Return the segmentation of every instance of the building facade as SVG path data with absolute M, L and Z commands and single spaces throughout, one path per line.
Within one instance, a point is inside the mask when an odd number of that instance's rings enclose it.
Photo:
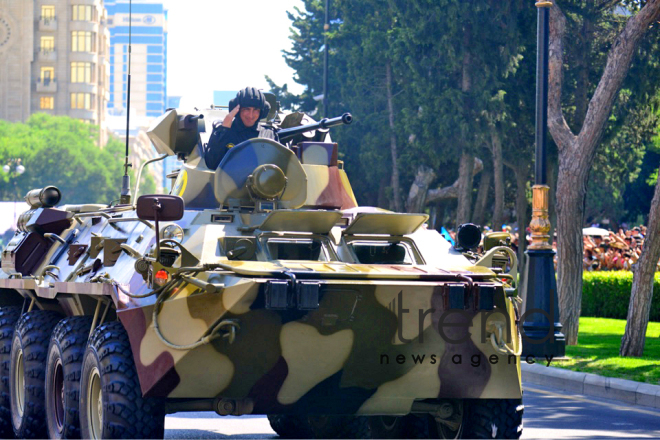
M 105 6 L 108 11 L 110 36 L 110 99 L 107 107 L 112 115 L 124 114 L 127 107 L 128 75 L 129 71 L 129 34 L 130 32 L 131 55 L 130 71 L 131 75 L 131 114 L 140 117 L 157 117 L 164 113 L 167 103 L 166 86 L 167 72 L 166 68 L 167 38 L 167 13 L 161 1 L 151 0 L 134 0 L 130 6 L 129 0 L 105 0 Z M 129 30 L 129 23 L 133 25 Z
M 105 145 L 105 119 L 107 103 L 109 98 L 109 51 L 110 35 L 107 25 L 106 11 L 101 0 L 0 0 L 0 119 L 16 122 L 23 122 L 33 113 L 42 112 L 58 115 L 65 115 L 98 125 L 101 133 L 100 145 Z

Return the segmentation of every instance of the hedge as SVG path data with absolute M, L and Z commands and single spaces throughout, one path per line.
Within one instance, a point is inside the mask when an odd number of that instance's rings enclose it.
M 626 319 L 632 286 L 632 272 L 622 271 L 584 272 L 581 316 L 609 318 Z M 660 322 L 660 273 L 656 273 L 654 281 L 653 295 L 650 314 L 650 321 Z

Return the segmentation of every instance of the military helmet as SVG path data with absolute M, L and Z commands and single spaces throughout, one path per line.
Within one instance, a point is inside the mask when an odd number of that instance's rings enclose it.
M 246 88 L 238 92 L 235 98 L 231 99 L 229 102 L 229 109 L 230 113 L 238 104 L 242 107 L 252 107 L 260 109 L 260 115 L 259 119 L 265 118 L 269 113 L 271 106 L 267 101 L 264 94 L 261 91 L 254 87 L 246 87 Z

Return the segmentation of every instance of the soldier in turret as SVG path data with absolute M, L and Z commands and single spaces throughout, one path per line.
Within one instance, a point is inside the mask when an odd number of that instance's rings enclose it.
M 205 150 L 205 160 L 207 167 L 211 170 L 215 170 L 228 150 L 241 142 L 258 137 L 278 140 L 277 134 L 271 127 L 259 126 L 258 121 L 266 116 L 270 109 L 270 105 L 261 91 L 253 87 L 247 87 L 237 93 L 236 97 L 229 102 L 229 113 L 222 122 L 218 121 L 213 123 L 213 130 Z

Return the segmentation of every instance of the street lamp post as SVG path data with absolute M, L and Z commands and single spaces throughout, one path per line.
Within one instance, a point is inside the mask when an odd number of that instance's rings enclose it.
M 329 31 L 330 27 L 328 22 L 329 6 L 329 0 L 325 0 L 325 18 L 323 30 L 324 30 L 324 56 L 323 79 L 323 117 L 328 117 L 328 104 L 329 106 L 328 97 L 328 40 L 327 35 Z
M 11 159 L 2 167 L 3 172 L 8 175 L 12 181 L 14 189 L 14 194 L 16 198 L 14 201 L 14 214 L 13 225 L 16 226 L 16 201 L 21 197 L 18 193 L 16 178 L 25 172 L 25 166 L 23 166 L 21 162 L 21 158 L 17 158 Z
M 555 253 L 550 242 L 549 232 L 551 228 L 549 217 L 549 191 L 546 174 L 546 149 L 547 127 L 549 31 L 549 16 L 552 1 L 537 0 L 535 4 L 538 12 L 537 39 L 536 132 L 535 167 L 535 183 L 533 187 L 532 218 L 530 225 L 532 232 L 532 243 L 526 252 L 525 279 L 522 287 L 526 305 L 523 326 L 523 356 L 542 357 L 546 356 L 561 357 L 565 356 L 565 338 L 561 331 L 562 327 L 559 318 L 557 287 L 553 260 Z

